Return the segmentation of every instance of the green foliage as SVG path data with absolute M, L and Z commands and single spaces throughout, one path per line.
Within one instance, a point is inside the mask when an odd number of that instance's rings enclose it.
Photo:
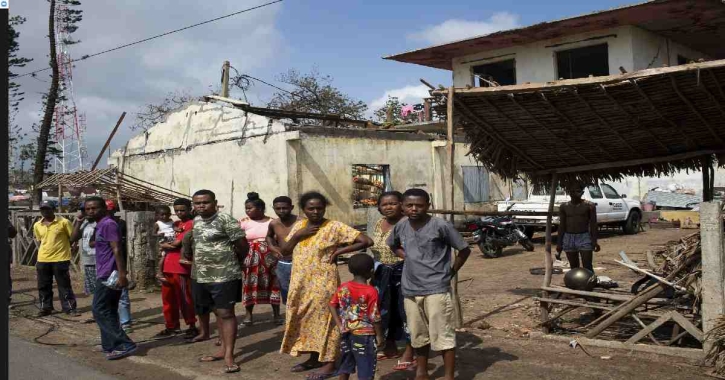
M 303 74 L 294 69 L 280 75 L 278 81 L 295 87 L 290 91 L 277 91 L 269 103 L 268 107 L 292 111 L 339 115 L 345 118 L 362 120 L 367 109 L 367 105 L 362 101 L 356 100 L 343 93 L 337 88 L 332 85 L 333 80 L 332 76 L 320 74 L 314 67 L 310 73 Z M 310 120 L 310 124 L 318 121 Z
M 384 106 L 374 111 L 374 116 L 376 121 L 381 123 L 385 126 L 399 125 L 404 123 L 405 120 L 402 118 L 401 113 L 402 108 L 408 104 L 404 103 L 401 103 L 397 97 L 391 97 L 389 96 Z M 390 115 L 390 120 L 388 120 L 388 115 Z

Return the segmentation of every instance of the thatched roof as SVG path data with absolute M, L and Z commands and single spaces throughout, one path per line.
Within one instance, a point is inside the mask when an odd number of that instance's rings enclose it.
M 105 169 L 99 169 L 91 171 L 81 171 L 73 173 L 61 173 L 52 175 L 36 186 L 36 188 L 55 187 L 60 185 L 66 188 L 85 188 L 90 186 L 95 188 L 105 197 L 113 199 L 117 198 L 119 194 L 123 202 L 139 202 L 155 204 L 170 204 L 178 198 L 185 198 L 190 199 L 189 195 L 182 194 L 142 180 L 123 173 L 119 174 L 117 168 L 113 167 Z
M 720 164 L 725 163 L 725 60 L 720 60 L 672 67 L 652 69 L 620 75 L 557 81 L 544 84 L 529 84 L 499 87 L 455 89 L 454 102 L 456 122 L 461 124 L 471 145 L 471 154 L 490 170 L 506 178 L 527 177 L 536 185 L 546 184 L 552 172 L 557 172 L 563 181 L 617 180 L 625 176 L 667 176 L 681 170 L 700 170 L 703 155 L 716 155 Z M 442 97 L 448 92 L 441 90 L 432 93 Z

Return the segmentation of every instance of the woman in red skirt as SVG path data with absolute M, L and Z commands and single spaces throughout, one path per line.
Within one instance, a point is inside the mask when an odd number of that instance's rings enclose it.
M 275 273 L 277 259 L 269 249 L 265 239 L 267 235 L 271 219 L 265 215 L 265 204 L 256 192 L 248 193 L 248 198 L 245 203 L 247 217 L 239 221 L 251 248 L 244 261 L 242 289 L 242 302 L 246 309 L 246 314 L 243 324 L 250 327 L 253 323 L 253 313 L 254 305 L 263 304 L 272 304 L 275 323 L 280 324 L 284 322 L 280 315 L 280 309 L 281 295 L 279 285 Z

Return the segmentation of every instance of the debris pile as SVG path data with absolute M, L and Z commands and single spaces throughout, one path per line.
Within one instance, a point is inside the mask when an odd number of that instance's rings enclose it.
M 665 277 L 676 271 L 677 273 L 672 281 L 673 283 L 682 287 L 694 298 L 693 312 L 699 315 L 702 285 L 702 266 L 700 236 L 699 231 L 686 236 L 677 241 L 672 241 L 668 243 L 662 248 L 652 253 L 653 257 L 655 263 L 659 262 L 658 267 L 654 268 L 656 272 L 660 273 Z

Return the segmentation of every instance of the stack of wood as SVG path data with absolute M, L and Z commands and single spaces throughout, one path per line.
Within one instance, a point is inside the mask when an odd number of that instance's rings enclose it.
M 653 260 L 656 266 L 655 271 L 662 274 L 664 277 L 668 277 L 673 271 L 678 270 L 672 282 L 686 289 L 688 293 L 695 297 L 694 312 L 699 314 L 702 285 L 702 266 L 700 236 L 699 231 L 686 236 L 677 241 L 673 241 L 668 243 L 662 248 L 652 253 Z
M 713 366 L 713 374 L 720 378 L 725 378 L 725 316 L 721 315 L 718 319 L 715 325 L 707 334 L 707 338 L 712 344 L 712 345 L 706 356 L 706 364 Z

